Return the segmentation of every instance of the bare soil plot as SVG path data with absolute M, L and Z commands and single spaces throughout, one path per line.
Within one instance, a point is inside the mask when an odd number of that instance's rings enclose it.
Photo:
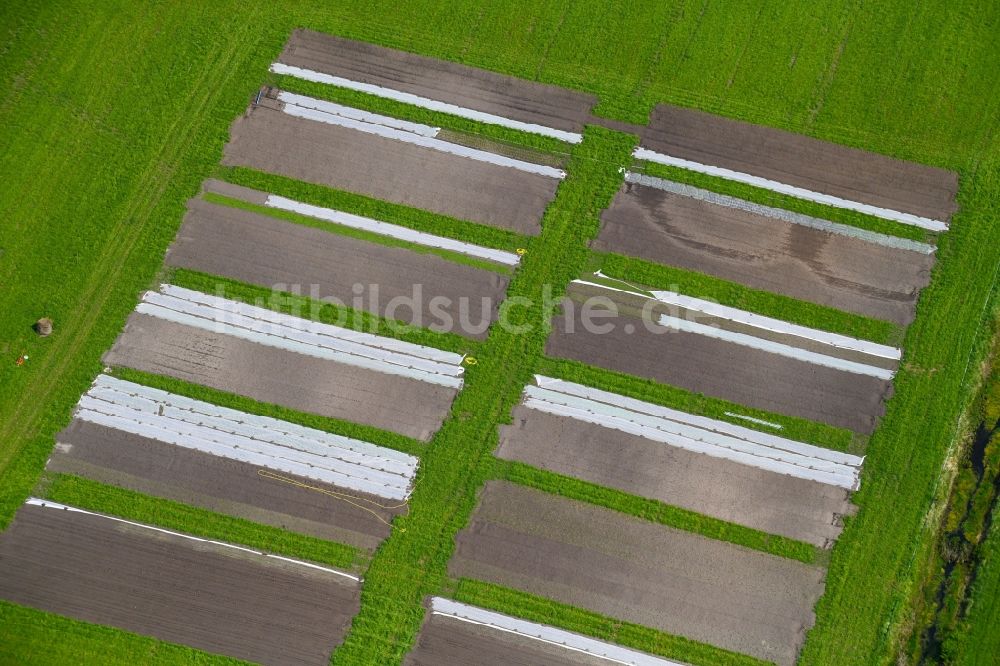
M 655 107 L 648 127 L 642 136 L 642 146 L 675 157 L 746 173 L 857 202 L 945 221 L 956 211 L 957 174 L 941 169 L 904 161 L 773 128 L 756 125 L 686 108 L 660 104 Z
M 388 525 L 371 512 L 355 505 L 360 501 L 373 510 L 376 505 L 397 507 L 376 512 L 386 521 L 405 511 L 398 503 L 290 474 L 280 475 L 311 487 L 359 499 L 348 502 L 333 496 L 260 475 L 258 466 L 177 446 L 131 433 L 75 419 L 57 438 L 57 446 L 46 467 L 50 471 L 73 474 L 136 491 L 170 499 L 225 514 L 371 550 L 390 533 Z
M 918 292 L 928 284 L 935 256 L 882 246 L 856 238 L 835 234 L 739 209 L 731 208 L 633 183 L 626 183 L 602 216 L 602 229 L 593 247 L 717 276 L 753 287 L 905 325 L 913 320 Z
M 279 58 L 279 62 L 324 73 L 358 82 L 372 84 L 517 120 L 569 131 L 580 132 L 597 100 L 595 96 L 558 87 L 533 82 L 459 64 L 306 30 L 295 30 Z
M 437 430 L 447 414 L 456 389 L 305 355 L 133 312 L 122 334 L 104 358 L 105 364 L 123 366 L 164 375 L 304 411 L 375 426 L 426 441 Z
M 280 103 L 262 99 L 262 104 L 253 107 L 233 125 L 223 160 L 223 164 L 246 166 L 376 198 L 528 234 L 539 234 L 541 218 L 558 185 L 558 179 L 474 160 L 355 130 L 290 116 L 276 108 Z
M 355 303 L 374 314 L 437 330 L 484 338 L 507 288 L 509 278 L 501 274 L 452 262 L 437 256 L 371 242 L 284 221 L 261 214 L 193 199 L 189 203 L 189 212 L 166 258 L 167 264 L 232 278 L 248 283 L 291 290 L 293 284 L 306 293 L 316 287 L 318 296 L 351 306 Z M 360 295 L 354 289 L 355 285 L 363 285 Z
M 722 647 L 784 664 L 792 664 L 809 626 L 813 623 L 812 608 L 822 592 L 824 572 L 820 569 L 650 523 L 605 509 L 502 482 L 489 482 L 468 527 L 457 536 L 457 550 L 449 566 L 451 575 L 482 579 Z
M 115 521 L 99 516 L 28 505 L 22 507 L 10 527 L 0 537 L 0 597 L 9 601 L 90 622 L 105 624 L 212 652 L 268 664 L 325 664 L 359 607 L 359 584 L 336 573 Z
M 497 456 L 650 498 L 724 520 L 821 546 L 830 546 L 842 530 L 839 517 L 854 513 L 847 490 L 814 481 L 802 479 L 675 447 L 632 434 L 567 417 L 543 412 L 520 405 L 513 410 L 513 425 L 501 426 L 501 438 Z

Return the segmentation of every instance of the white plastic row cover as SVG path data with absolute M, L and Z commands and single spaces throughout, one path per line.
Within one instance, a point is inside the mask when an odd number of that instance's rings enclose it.
M 301 427 L 298 432 L 287 432 L 292 424 L 259 416 L 251 424 L 242 421 L 242 413 L 113 378 L 101 377 L 90 391 L 81 398 L 76 418 L 209 454 L 256 465 L 395 500 L 406 499 L 417 467 L 416 460 L 381 447 Z
M 98 517 L 116 522 L 165 534 L 201 543 L 206 543 L 266 557 L 311 569 L 326 572 L 358 582 L 362 581 L 359 577 L 331 568 L 303 561 L 251 549 L 224 542 L 198 537 L 111 516 L 69 506 L 47 500 L 31 497 L 24 503 L 28 505 Z
M 582 653 L 618 664 L 630 666 L 684 666 L 679 663 L 620 646 L 552 627 L 524 620 L 439 597 L 432 597 L 431 602 L 431 613 L 489 628 L 493 630 L 517 635 L 575 652 Z
M 853 490 L 858 487 L 863 458 L 818 447 L 721 421 L 694 415 L 558 379 L 536 376 L 537 386 L 526 386 L 524 405 L 530 408 L 591 423 L 636 435 L 683 449 L 729 460 L 761 469 Z
M 276 62 L 270 68 L 273 73 L 292 76 L 304 80 L 331 85 L 361 92 L 476 121 L 549 137 L 575 144 L 582 142 L 582 135 L 536 124 L 519 121 L 388 88 L 360 82 L 307 69 Z
M 478 161 L 558 179 L 565 179 L 565 172 L 557 168 L 507 157 L 499 154 L 472 148 L 427 136 L 426 132 L 418 133 L 392 127 L 389 123 L 395 119 L 366 113 L 370 118 L 380 120 L 375 122 L 352 118 L 337 112 L 344 107 L 327 102 L 282 91 L 277 97 L 285 104 L 283 110 L 286 114 L 355 130 L 383 137 Z
M 275 195 L 268 195 L 264 205 L 274 208 L 293 212 L 348 227 L 367 231 L 384 236 L 431 247 L 447 250 L 509 266 L 516 266 L 521 259 L 517 254 L 471 244 L 418 231 L 409 228 L 335 210 L 307 204 Z
M 745 173 L 671 156 L 641 147 L 637 147 L 633 154 L 635 158 L 681 168 L 746 184 L 817 203 L 854 211 L 922 228 L 936 232 L 946 231 L 949 227 L 945 222 L 912 214 L 853 201 L 813 191 Z
M 290 351 L 390 374 L 404 376 L 452 388 L 461 388 L 463 369 L 459 355 L 287 315 L 258 307 L 169 285 L 161 285 L 160 292 L 146 292 L 136 312 Z

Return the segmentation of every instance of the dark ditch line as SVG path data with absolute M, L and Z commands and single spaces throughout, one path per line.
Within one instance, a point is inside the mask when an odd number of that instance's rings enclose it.
M 493 478 L 510 482 L 603 507 L 652 522 L 698 534 L 714 540 L 724 541 L 769 554 L 811 564 L 823 560 L 823 554 L 813 545 L 700 514 L 696 512 L 546 470 L 542 470 L 520 462 L 495 460 Z
M 78 508 L 201 537 L 247 547 L 266 552 L 357 572 L 363 570 L 367 558 L 361 550 L 348 545 L 292 532 L 244 519 L 227 516 L 167 499 L 148 495 L 72 475 L 47 473 L 43 474 L 36 489 L 41 498 Z
M 838 451 L 861 453 L 865 448 L 866 438 L 848 430 L 799 418 L 762 411 L 647 379 L 588 365 L 579 361 L 549 357 L 542 357 L 534 370 L 539 374 L 578 383 L 693 414 L 709 417 L 737 425 Z M 781 425 L 781 430 L 730 416 L 727 412 L 748 416 Z
M 528 245 L 529 237 L 515 232 L 381 200 L 244 167 L 228 167 L 220 166 L 214 171 L 213 176 L 224 181 L 306 203 L 383 221 L 451 239 L 477 244 L 485 247 L 513 252 Z
M 447 566 L 455 547 L 454 537 L 468 523 L 478 492 L 491 470 L 492 453 L 498 443 L 498 423 L 510 421 L 510 414 L 541 355 L 549 329 L 542 297 L 546 285 L 552 285 L 557 297 L 582 269 L 588 255 L 586 245 L 599 231 L 599 212 L 609 205 L 622 180 L 621 167 L 628 163 L 637 138 L 588 126 L 583 143 L 573 148 L 568 178 L 560 183 L 556 197 L 543 216 L 541 236 L 530 239 L 521 269 L 514 276 L 504 305 L 512 324 L 531 327 L 526 334 L 494 327 L 477 353 L 478 363 L 467 369 L 464 389 L 457 395 L 450 414 L 421 457 L 421 472 L 411 497 L 409 515 L 396 519 L 396 529 L 377 551 L 366 574 L 360 610 L 345 641 L 332 657 L 336 663 L 400 663 L 415 639 L 425 615 L 424 598 L 437 593 L 448 579 Z M 527 297 L 530 306 L 512 301 L 514 297 Z
M 513 268 L 475 257 L 468 256 L 458 252 L 432 247 L 334 223 L 293 212 L 247 202 L 206 191 L 201 198 L 207 202 L 264 215 L 291 223 L 316 229 L 329 233 L 337 234 L 389 247 L 403 248 L 417 253 L 434 255 L 449 261 L 479 269 L 508 275 L 513 272 Z
M 634 171 L 697 187 L 717 193 L 733 196 L 754 203 L 762 204 L 883 234 L 934 244 L 938 234 L 914 226 L 891 221 L 866 214 L 808 201 L 757 187 L 658 163 L 637 160 L 631 165 Z
M 386 98 L 329 84 L 308 81 L 289 75 L 269 73 L 268 84 L 288 92 L 304 95 L 400 119 L 424 124 L 502 144 L 499 148 L 507 148 L 530 161 L 539 161 L 554 166 L 562 166 L 571 153 L 572 145 L 558 139 L 464 118 Z M 451 141 L 453 137 L 442 137 Z
M 172 664 L 197 664 L 201 666 L 250 666 L 250 662 L 198 650 L 193 648 L 108 626 L 86 622 L 0 600 L 0 663 L 23 663 L 27 655 L 33 656 L 34 660 L 26 663 L 129 664 L 163 665 Z
M 183 380 L 124 367 L 114 367 L 108 374 L 120 379 L 140 384 L 190 398 L 256 415 L 269 417 L 334 434 L 368 442 L 420 457 L 425 450 L 425 444 L 399 434 L 364 425 L 329 417 L 301 412 L 278 405 L 260 402 L 243 396 L 187 382 Z
M 315 321 L 339 326 L 352 330 L 370 333 L 407 342 L 461 354 L 475 353 L 481 343 L 454 333 L 433 331 L 397 320 L 391 320 L 366 312 L 325 302 L 295 293 L 279 291 L 245 283 L 228 278 L 182 268 L 174 268 L 169 271 L 163 281 L 182 287 Z
M 658 264 L 647 260 L 614 253 L 593 252 L 592 264 L 593 270 L 600 270 L 606 275 L 635 285 L 646 290 L 655 289 L 669 289 L 693 297 L 713 300 L 721 304 L 800 325 L 889 345 L 897 345 L 902 341 L 905 329 L 897 324 L 770 292 L 751 288 L 737 283 L 694 271 Z
M 544 598 L 492 584 L 464 578 L 457 581 L 450 581 L 445 595 L 457 601 L 567 630 L 663 657 L 676 659 L 694 666 L 761 666 L 769 663 L 747 655 L 740 654 L 643 626 L 618 620 Z

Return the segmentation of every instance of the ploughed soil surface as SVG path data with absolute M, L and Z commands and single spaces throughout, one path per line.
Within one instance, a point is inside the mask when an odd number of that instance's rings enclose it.
M 904 325 L 913 321 L 918 291 L 928 284 L 935 256 L 892 248 L 845 236 L 636 184 L 626 182 L 602 217 L 602 228 L 593 248 L 705 273 L 753 287 Z
M 480 161 L 356 130 L 291 116 L 273 107 L 282 105 L 266 99 L 237 120 L 231 130 L 231 139 L 225 148 L 223 164 L 245 166 L 442 214 L 528 234 L 539 234 L 542 214 L 555 193 L 558 179 Z
M 378 506 L 393 506 L 399 503 L 280 471 L 275 473 L 308 486 L 350 497 L 350 501 L 258 474 L 260 467 L 80 420 L 75 420 L 57 436 L 57 445 L 46 467 L 50 471 L 73 474 L 147 494 L 163 497 L 220 513 L 371 550 L 389 534 L 389 527 L 370 512 L 354 505 L 360 504 L 375 511 L 386 521 L 405 510 L 405 506 L 382 511 Z
M 727 521 L 826 547 L 841 533 L 838 516 L 854 513 L 846 490 L 816 482 L 797 478 L 678 448 L 628 433 L 517 405 L 513 413 L 513 425 L 502 426 L 497 456 L 653 499 Z
M 568 131 L 581 132 L 597 99 L 592 95 L 554 86 L 537 83 L 439 59 L 427 57 L 307 30 L 295 30 L 279 58 L 280 62 L 356 81 L 380 86 L 516 120 Z
M 269 217 L 265 215 L 194 199 L 189 202 L 189 212 L 166 258 L 167 264 L 223 276 L 270 288 L 299 289 L 304 295 L 314 291 L 317 296 L 379 315 L 439 331 L 453 332 L 480 339 L 485 338 L 489 324 L 493 321 L 510 279 L 506 276 L 404 248 L 391 247 Z M 364 286 L 359 295 L 355 290 L 356 284 Z
M 222 334 L 171 322 L 151 316 L 133 313 L 112 349 L 105 355 L 104 362 L 110 366 L 123 366 L 163 375 L 303 411 L 374 426 L 426 441 L 439 428 L 449 409 L 456 390 L 401 376 L 387 374 L 263 345 Z
M 863 434 L 871 434 L 884 410 L 884 402 L 893 386 L 889 381 L 826 367 L 698 334 L 670 329 L 627 315 L 592 320 L 603 327 L 613 324 L 610 331 L 601 333 L 593 326 L 583 327 L 583 307 L 575 306 L 570 316 L 556 315 L 553 321 L 553 331 L 546 345 L 547 354 L 651 379 L 751 407 L 804 418 L 850 429 Z
M 613 662 L 509 632 L 428 612 L 420 634 L 414 647 L 403 662 L 405 666 L 546 666 L 607 666 Z
M 457 549 L 449 567 L 450 575 L 479 579 L 525 591 L 625 621 L 633 622 L 790 666 L 814 619 L 812 608 L 822 592 L 824 571 L 815 567 L 651 523 L 624 514 L 504 482 L 488 482 L 468 527 L 457 536 Z
M 957 173 L 905 161 L 777 129 L 748 123 L 690 109 L 660 103 L 652 112 L 649 125 L 642 135 L 642 146 L 671 156 L 738 171 L 849 200 L 945 221 L 957 210 L 956 196 L 958 187 Z
M 24 506 L 0 539 L 0 598 L 84 621 L 103 624 L 224 655 L 267 664 L 326 664 L 334 647 L 340 643 L 359 605 L 359 584 L 341 576 L 252 553 L 175 536 L 90 515 L 35 506 Z

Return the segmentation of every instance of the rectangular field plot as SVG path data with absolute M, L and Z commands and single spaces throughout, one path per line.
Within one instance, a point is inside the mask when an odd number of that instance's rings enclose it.
M 367 311 L 377 315 L 423 327 L 484 338 L 505 293 L 510 278 L 500 273 L 454 262 L 432 254 L 418 253 L 406 248 L 392 247 L 277 219 L 258 213 L 195 199 L 188 202 L 189 212 L 166 258 L 167 264 L 222 276 L 269 288 L 279 285 L 297 286 L 305 293 L 313 288 L 319 297 Z
M 538 376 L 535 386 L 527 386 L 523 402 L 513 412 L 514 425 L 502 426 L 498 456 L 675 505 L 713 517 L 822 546 L 830 546 L 841 531 L 840 517 L 855 512 L 848 493 L 857 487 L 862 459 L 855 456 L 831 451 L 708 418 L 700 417 L 573 383 Z
M 551 167 L 529 163 L 434 138 L 436 127 L 399 128 L 396 120 L 364 113 L 361 120 L 348 117 L 359 112 L 309 98 L 279 93 L 277 99 L 265 97 L 234 124 L 222 163 L 249 167 L 413 207 L 528 234 L 539 234 L 542 214 L 554 195 L 563 173 Z
M 668 292 L 654 292 L 655 298 L 578 281 L 570 285 L 564 313 L 554 316 L 553 331 L 545 347 L 548 354 L 647 378 L 760 409 L 810 419 L 867 434 L 873 431 L 892 387 L 891 380 L 899 360 L 899 350 L 796 326 Z
M 302 319 L 166 285 L 158 292 L 148 292 L 111 350 L 105 356 L 105 362 L 172 377 L 299 410 L 371 425 L 419 439 L 428 439 L 441 424 L 461 383 L 460 355 Z
M 919 291 L 928 284 L 934 260 L 933 246 L 873 233 L 743 201 L 659 179 L 629 174 L 626 182 L 602 217 L 602 228 L 594 248 L 705 273 L 753 287 L 904 325 L 912 321 Z
M 464 117 L 576 142 L 597 100 L 595 96 L 554 86 L 541 84 L 459 64 L 306 30 L 296 30 L 272 70 L 398 100 Z
M 329 569 L 111 518 L 32 500 L 20 509 L 13 523 L 0 537 L 0 598 L 84 621 L 105 624 L 211 652 L 262 663 L 318 665 L 327 664 L 333 648 L 341 642 L 359 605 L 360 584 L 357 578 Z
M 503 482 L 488 482 L 468 527 L 457 536 L 457 549 L 449 567 L 450 575 L 478 579 L 536 594 L 622 620 L 636 623 L 790 666 L 814 618 L 812 608 L 822 591 L 824 574 L 821 569 L 651 523 L 609 510 Z
M 273 419 L 236 411 L 102 375 L 82 398 L 71 425 L 57 436 L 58 446 L 47 467 L 51 471 L 71 473 L 135 490 L 182 501 L 212 510 L 370 549 L 388 534 L 388 521 L 404 509 L 417 464 L 415 457 L 386 448 Z
M 512 664 L 519 666 L 606 666 L 610 664 L 628 664 L 634 666 L 682 666 L 674 662 L 562 630 L 441 598 L 430 599 L 430 609 L 415 646 L 404 661 L 405 666 L 439 666 L 445 664 L 475 664 L 479 666 L 506 666 Z
M 942 169 L 904 161 L 772 128 L 734 120 L 695 110 L 660 103 L 653 111 L 648 128 L 644 131 L 638 157 L 724 177 L 807 199 L 862 212 L 942 232 L 956 210 L 957 174 Z

